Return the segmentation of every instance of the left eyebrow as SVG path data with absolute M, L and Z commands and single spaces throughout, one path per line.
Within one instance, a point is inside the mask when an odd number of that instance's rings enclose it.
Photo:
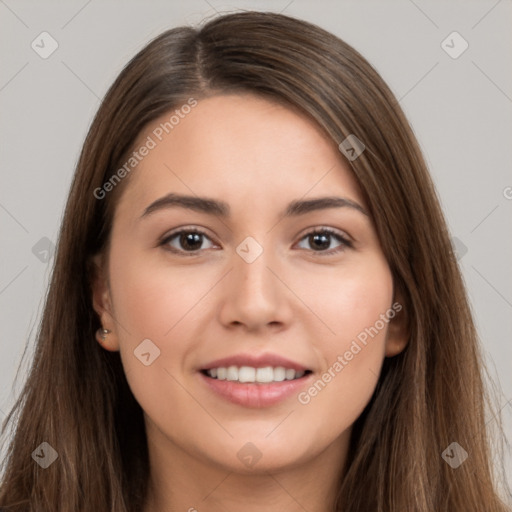
M 225 202 L 210 198 L 193 196 L 181 195 L 171 193 L 158 199 L 152 203 L 146 208 L 141 216 L 141 219 L 157 211 L 175 207 L 179 207 L 199 212 L 226 218 L 230 216 L 230 206 Z M 301 215 L 314 211 L 323 209 L 347 207 L 355 210 L 369 217 L 368 212 L 359 203 L 347 198 L 331 196 L 332 197 L 323 197 L 307 200 L 296 200 L 289 203 L 284 212 L 284 217 L 289 217 Z

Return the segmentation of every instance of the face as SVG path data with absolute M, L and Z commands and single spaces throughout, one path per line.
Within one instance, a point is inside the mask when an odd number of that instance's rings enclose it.
M 404 348 L 405 338 L 394 295 L 392 277 L 359 186 L 339 149 L 310 120 L 287 108 L 251 95 L 221 95 L 201 100 L 166 133 L 161 127 L 173 113 L 166 114 L 141 133 L 135 149 L 147 143 L 151 148 L 134 169 L 116 207 L 110 248 L 94 288 L 94 305 L 104 327 L 112 331 L 101 343 L 106 350 L 119 350 L 130 387 L 143 410 L 150 444 L 213 466 L 237 472 L 285 468 L 310 461 L 330 447 L 331 453 L 342 453 L 352 426 L 372 396 L 384 358 L 394 356 Z

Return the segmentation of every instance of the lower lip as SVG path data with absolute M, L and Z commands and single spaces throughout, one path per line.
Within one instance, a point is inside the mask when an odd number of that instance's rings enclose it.
M 297 379 L 279 382 L 265 383 L 241 383 L 234 381 L 222 380 L 211 378 L 199 372 L 200 376 L 209 387 L 212 390 L 222 397 L 233 403 L 247 407 L 260 408 L 271 406 L 280 402 L 299 392 L 312 377 L 311 373 Z

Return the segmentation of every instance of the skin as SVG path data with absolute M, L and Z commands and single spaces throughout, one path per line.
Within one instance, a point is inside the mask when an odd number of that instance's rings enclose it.
M 203 382 L 197 370 L 215 359 L 239 353 L 276 353 L 305 365 L 314 372 L 305 390 L 345 352 L 359 333 L 376 322 L 396 300 L 391 273 L 370 217 L 351 207 L 324 209 L 285 219 L 280 216 L 290 201 L 337 195 L 351 200 L 368 209 L 347 161 L 317 126 L 301 114 L 258 97 L 245 95 L 218 95 L 202 100 L 134 169 L 116 207 L 109 252 L 96 260 L 100 270 L 93 286 L 93 303 L 104 327 L 112 331 L 100 342 L 106 350 L 119 351 L 130 387 L 144 412 L 150 458 L 150 492 L 144 512 L 202 510 L 213 512 L 243 510 L 247 512 L 266 510 L 271 502 L 274 510 L 324 512 L 332 509 L 344 465 L 352 426 L 372 396 L 384 358 L 397 355 L 407 344 L 403 312 L 390 321 L 306 406 L 294 395 L 273 406 L 255 409 L 233 404 L 213 393 Z M 176 207 L 163 209 L 141 218 L 146 206 L 170 192 L 214 198 L 229 203 L 231 216 L 226 218 Z M 206 232 L 192 257 L 177 236 L 162 247 L 158 242 L 174 230 L 195 228 Z M 256 260 L 248 264 L 235 250 L 248 235 L 254 238 L 264 250 Z M 149 339 L 160 349 L 160 356 L 146 367 L 133 353 L 143 339 Z M 315 229 L 330 228 L 353 242 L 350 248 L 331 235 L 318 246 L 307 234 Z M 251 468 L 237 457 L 238 451 L 250 441 L 262 456 Z M 166 114 L 141 133 L 136 148 L 161 123 L 170 117 Z

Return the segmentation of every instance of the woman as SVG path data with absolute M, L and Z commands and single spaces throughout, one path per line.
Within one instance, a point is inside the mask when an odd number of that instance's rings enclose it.
M 375 70 L 352 47 L 314 25 L 279 14 L 247 12 L 213 18 L 199 30 L 183 27 L 164 32 L 132 59 L 109 90 L 87 135 L 69 196 L 32 369 L 25 387 L 8 420 L 20 415 L 5 465 L 0 504 L 8 510 L 139 511 L 181 510 L 392 511 L 506 511 L 496 492 L 484 417 L 485 393 L 477 336 L 449 236 L 428 171 L 410 127 L 394 96 Z

